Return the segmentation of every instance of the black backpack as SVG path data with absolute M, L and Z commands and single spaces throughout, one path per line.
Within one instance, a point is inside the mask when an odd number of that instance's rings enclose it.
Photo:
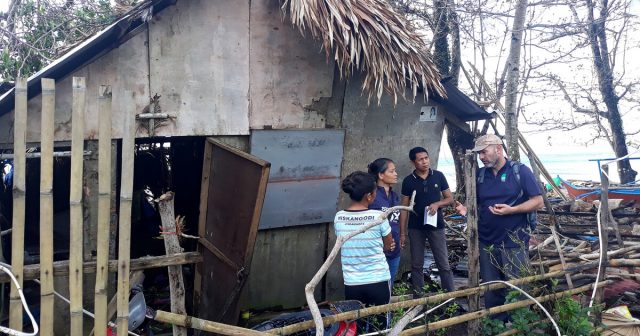
M 514 161 L 509 161 L 512 169 L 514 173 L 516 180 L 520 186 L 520 191 L 518 195 L 515 200 L 507 205 L 512 206 L 522 197 L 524 193 L 524 189 L 522 185 L 520 174 L 520 167 L 524 165 L 520 162 Z M 528 213 L 527 214 L 527 221 L 529 225 L 530 230 L 533 231 L 537 228 L 537 211 L 533 211 Z M 482 167 L 478 170 L 477 183 L 482 184 L 484 179 L 484 175 L 487 167 Z

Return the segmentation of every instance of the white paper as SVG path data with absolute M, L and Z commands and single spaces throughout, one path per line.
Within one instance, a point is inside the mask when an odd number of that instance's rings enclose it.
M 429 209 L 427 206 L 425 209 L 424 217 L 424 221 L 423 225 L 430 225 L 434 227 L 437 227 L 438 214 L 437 210 L 434 215 L 430 215 L 429 213 Z

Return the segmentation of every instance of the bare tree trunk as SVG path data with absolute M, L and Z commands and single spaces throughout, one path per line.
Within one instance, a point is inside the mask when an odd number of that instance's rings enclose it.
M 454 0 L 434 0 L 434 19 L 436 23 L 434 34 L 434 61 L 440 73 L 444 77 L 451 76 L 450 82 L 457 87 L 461 64 L 461 60 L 459 30 L 459 24 L 457 15 L 455 12 L 455 4 Z M 464 180 L 463 159 L 466 149 L 472 148 L 473 142 L 473 137 L 468 134 L 469 130 L 464 130 L 446 121 L 447 141 L 453 157 L 456 173 L 457 189 L 458 195 L 464 195 Z M 449 36 L 451 39 L 451 49 L 449 49 Z
M 528 0 L 518 0 L 515 10 L 514 18 L 508 63 L 507 79 L 505 91 L 505 108 L 506 138 L 508 145 L 508 155 L 510 159 L 519 160 L 518 139 L 518 115 L 517 106 L 518 88 L 520 72 L 520 57 L 522 46 L 522 41 L 526 12 L 527 12 Z
M 445 125 L 447 134 L 447 141 L 453 157 L 457 184 L 456 195 L 462 198 L 465 194 L 466 186 L 464 182 L 464 156 L 467 149 L 473 148 L 473 135 L 470 134 L 470 129 L 464 130 L 446 121 Z
M 433 55 L 435 64 L 442 77 L 448 77 L 450 73 L 451 59 L 449 52 L 448 38 L 449 31 L 447 3 L 447 0 L 433 0 L 434 10 L 434 20 L 435 24 L 434 35 L 434 50 Z
M 618 104 L 619 98 L 614 91 L 613 76 L 612 69 L 610 64 L 609 55 L 605 26 L 608 14 L 608 0 L 601 0 L 600 16 L 598 20 L 595 20 L 594 15 L 595 5 L 592 0 L 587 0 L 588 10 L 588 17 L 590 24 L 587 30 L 589 41 L 593 55 L 593 62 L 598 78 L 598 85 L 604 102 L 607 107 L 607 118 L 611 131 L 611 142 L 616 157 L 623 157 L 628 155 L 628 150 L 621 117 Z M 626 183 L 633 182 L 637 173 L 631 168 L 629 160 L 618 161 L 618 172 L 621 183 Z

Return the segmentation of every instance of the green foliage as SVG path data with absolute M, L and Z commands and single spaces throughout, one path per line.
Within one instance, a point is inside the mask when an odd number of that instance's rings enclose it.
M 410 284 L 403 282 L 397 284 L 394 284 L 392 290 L 392 295 L 397 296 L 401 296 L 406 295 L 410 293 Z M 407 310 L 403 308 L 395 310 L 391 314 L 391 326 L 395 325 L 405 313 Z
M 498 334 L 503 332 L 507 330 L 506 326 L 505 326 L 504 322 L 489 317 L 485 317 L 481 319 L 481 335 L 486 336 L 490 336 Z
M 561 330 L 563 335 L 570 336 L 587 336 L 592 334 L 593 326 L 589 320 L 588 311 L 589 313 L 589 307 L 583 308 L 580 303 L 574 300 L 570 297 L 563 297 L 555 301 L 554 305 L 555 317 L 559 327 Z
M 34 0 L 23 0 L 15 3 L 14 10 L 1 16 L 0 23 L 0 39 L 4 46 L 0 55 L 0 81 L 11 81 L 19 76 L 26 77 L 38 71 L 79 43 L 111 23 L 115 18 L 114 9 L 109 0 L 78 1 Z

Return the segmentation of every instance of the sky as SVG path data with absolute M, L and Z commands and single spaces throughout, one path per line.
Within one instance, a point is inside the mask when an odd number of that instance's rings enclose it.
M 589 131 L 584 129 L 576 131 L 565 132 L 559 131 L 548 131 L 540 132 L 538 127 L 527 124 L 521 121 L 519 127 L 529 143 L 537 153 L 561 153 L 566 151 L 583 153 L 596 152 L 612 152 L 611 148 L 605 141 L 601 140 L 593 142 L 586 142 L 590 139 Z M 567 113 L 568 105 L 561 100 L 546 99 L 527 107 L 528 110 L 534 110 L 543 111 L 546 113 Z M 638 77 L 640 77 L 640 62 L 635 62 L 635 60 L 640 59 L 640 46 L 636 46 L 636 49 L 630 48 L 628 58 L 634 60 L 634 62 L 628 62 L 628 71 Z M 488 52 L 487 63 L 488 74 L 492 72 L 496 68 L 495 61 L 499 59 L 504 59 L 504 55 L 500 56 L 492 53 L 491 47 L 487 47 Z M 468 44 L 467 47 L 463 46 L 463 57 L 465 61 L 477 59 L 477 54 L 473 55 L 473 46 Z M 640 16 L 640 0 L 632 0 L 631 13 L 633 15 Z M 625 121 L 629 126 L 626 131 L 635 124 L 640 125 L 640 113 L 636 112 L 638 116 L 633 120 L 628 117 Z M 9 0 L 0 0 L 0 11 L 8 10 Z M 640 135 L 636 135 L 630 138 L 640 144 Z M 445 140 L 440 151 L 449 151 Z M 629 148 L 629 152 L 634 152 L 638 148 Z M 558 72 L 562 73 L 562 69 Z
M 611 147 L 605 140 L 592 140 L 594 132 L 589 126 L 570 131 L 547 131 L 536 125 L 527 124 L 521 114 L 518 127 L 536 153 L 546 153 L 559 154 L 565 152 L 573 153 L 608 152 L 613 154 Z M 540 86 L 550 84 L 529 81 L 530 87 L 523 99 L 528 119 L 549 115 L 574 116 L 579 119 L 584 116 L 572 112 L 572 108 L 565 100 L 559 89 L 549 90 L 543 94 L 533 92 L 540 90 Z M 597 77 L 593 69 L 591 52 L 587 47 L 573 52 L 570 55 L 584 59 L 569 64 L 556 61 L 536 71 L 543 74 L 554 74 L 597 91 Z M 638 35 L 632 29 L 624 49 L 626 53 L 625 58 L 619 57 L 615 69 L 621 72 L 624 68 L 624 78 L 630 81 L 634 79 L 640 81 L 640 46 Z M 508 52 L 508 40 L 501 46 L 502 39 L 498 39 L 493 44 L 489 42 L 485 45 L 486 53 L 486 74 L 488 82 L 494 82 L 493 77 L 501 72 Z M 529 10 L 527 23 L 550 23 L 564 16 L 571 20 L 571 12 L 566 8 L 554 6 L 550 9 L 537 7 L 533 10 Z M 640 131 L 640 111 L 627 105 L 620 104 L 620 111 L 628 114 L 622 118 L 626 133 Z M 463 63 L 472 60 L 477 66 L 481 65 L 477 45 L 469 43 L 462 46 Z M 522 58 L 530 58 L 535 63 L 550 58 L 542 47 L 531 47 L 523 51 Z M 492 33 L 499 37 L 506 30 L 510 30 L 513 21 L 507 19 L 506 23 L 484 23 L 493 29 Z M 640 0 L 631 0 L 631 15 L 640 16 Z M 640 144 L 640 134 L 627 136 L 633 142 Z M 471 90 L 465 90 L 466 78 L 461 75 L 460 84 L 464 91 L 470 94 Z M 558 40 L 559 48 L 569 48 L 567 40 Z M 508 9 L 515 2 L 502 2 L 502 9 Z M 449 151 L 445 140 L 441 150 Z M 636 152 L 638 147 L 629 147 L 629 152 Z M 581 106 L 589 107 L 583 100 Z M 609 44 L 611 49 L 613 44 L 610 39 Z

